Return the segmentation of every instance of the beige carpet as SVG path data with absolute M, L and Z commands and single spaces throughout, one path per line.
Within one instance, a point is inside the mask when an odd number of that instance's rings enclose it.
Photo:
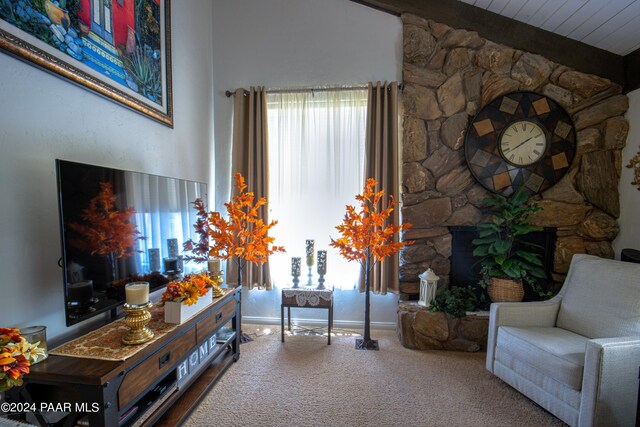
M 259 336 L 254 341 L 241 345 L 241 359 L 231 367 L 205 398 L 185 425 L 192 426 L 447 426 L 560 426 L 564 424 L 484 369 L 485 353 L 465 353 L 442 351 L 414 351 L 402 347 L 393 331 L 379 330 L 372 331 L 372 338 L 380 340 L 380 351 L 364 351 L 354 350 L 354 336 L 334 336 L 329 347 L 324 336 L 286 336 L 286 343 L 281 343 L 278 328 L 272 328 L 272 334 Z M 261 326 L 243 325 L 243 330 L 251 335 Z

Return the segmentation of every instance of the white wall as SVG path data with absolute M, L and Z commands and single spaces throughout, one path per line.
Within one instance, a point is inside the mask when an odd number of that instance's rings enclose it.
M 634 170 L 625 166 L 629 164 L 632 157 L 636 155 L 640 149 L 640 88 L 627 94 L 629 98 L 630 104 L 626 117 L 630 124 L 630 128 L 627 140 L 627 144 L 623 151 L 622 160 L 623 167 L 619 186 L 621 210 L 621 214 L 619 220 L 620 228 L 620 232 L 613 244 L 617 259 L 619 259 L 621 250 L 626 248 L 630 248 L 640 250 L 640 192 L 636 186 L 631 185 L 634 174 Z
M 356 85 L 378 80 L 401 81 L 402 43 L 402 26 L 399 18 L 346 0 L 214 0 L 214 35 L 213 50 L 215 93 L 214 92 L 216 157 L 216 210 L 224 210 L 222 204 L 228 200 L 231 174 L 230 165 L 232 108 L 234 100 L 224 97 L 224 91 L 248 86 L 287 87 L 343 84 Z M 273 320 L 279 317 L 280 292 L 253 291 L 244 293 L 243 312 L 247 320 Z M 335 322 L 361 321 L 363 317 L 363 296 L 354 291 L 342 291 L 337 294 Z M 373 297 L 372 321 L 395 324 L 397 299 L 394 295 Z M 294 317 L 324 318 L 324 311 L 318 313 L 314 310 L 299 311 Z
M 213 3 L 209 0 L 190 0 L 188 8 L 174 3 L 172 16 L 173 79 L 175 128 L 171 129 L 148 118 L 0 52 L 0 237 L 0 302 L 0 326 L 48 325 L 48 339 L 69 334 L 76 329 L 65 327 L 62 274 L 57 262 L 61 256 L 54 159 L 58 158 L 205 182 L 209 182 L 210 148 L 213 130 L 212 75 L 212 27 Z M 85 329 L 92 326 L 84 322 L 79 329 Z

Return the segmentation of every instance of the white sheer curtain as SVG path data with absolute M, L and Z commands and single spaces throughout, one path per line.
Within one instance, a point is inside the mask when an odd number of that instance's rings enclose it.
M 367 104 L 367 90 L 350 90 L 337 88 L 329 90 L 282 93 L 270 93 L 267 98 L 269 145 L 269 200 L 270 218 L 278 220 L 278 225 L 272 229 L 271 235 L 275 237 L 277 244 L 286 246 L 287 254 L 271 256 L 270 261 L 275 286 L 284 287 L 291 285 L 291 257 L 302 257 L 301 285 L 307 283 L 308 268 L 305 264 L 305 239 L 315 239 L 315 252 L 321 249 L 328 250 L 326 284 L 345 289 L 352 289 L 357 285 L 359 274 L 359 263 L 344 261 L 333 248 L 329 247 L 330 237 L 338 238 L 338 234 L 334 227 L 340 223 L 345 213 L 345 205 L 355 203 L 354 196 L 362 191 L 364 175 L 365 131 Z M 314 283 L 317 283 L 316 265 L 313 266 Z

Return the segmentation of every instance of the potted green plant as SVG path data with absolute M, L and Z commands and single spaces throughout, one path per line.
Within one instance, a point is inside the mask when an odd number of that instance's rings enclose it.
M 488 294 L 492 301 L 521 301 L 524 295 L 523 281 L 531 286 L 534 290 L 539 291 L 535 280 L 547 278 L 543 269 L 542 255 L 540 246 L 528 242 L 522 238 L 532 232 L 543 229 L 530 223 L 531 214 L 541 210 L 537 203 L 530 200 L 527 192 L 521 189 L 508 198 L 498 195 L 493 195 L 483 200 L 490 207 L 492 214 L 492 221 L 477 225 L 478 237 L 472 241 L 474 248 L 473 255 L 480 258 L 482 280 L 480 284 L 487 289 Z

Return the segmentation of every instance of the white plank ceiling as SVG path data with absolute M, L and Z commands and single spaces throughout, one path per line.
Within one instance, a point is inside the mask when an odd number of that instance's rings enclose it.
M 624 56 L 640 48 L 640 0 L 459 0 L 466 3 L 545 30 Z

